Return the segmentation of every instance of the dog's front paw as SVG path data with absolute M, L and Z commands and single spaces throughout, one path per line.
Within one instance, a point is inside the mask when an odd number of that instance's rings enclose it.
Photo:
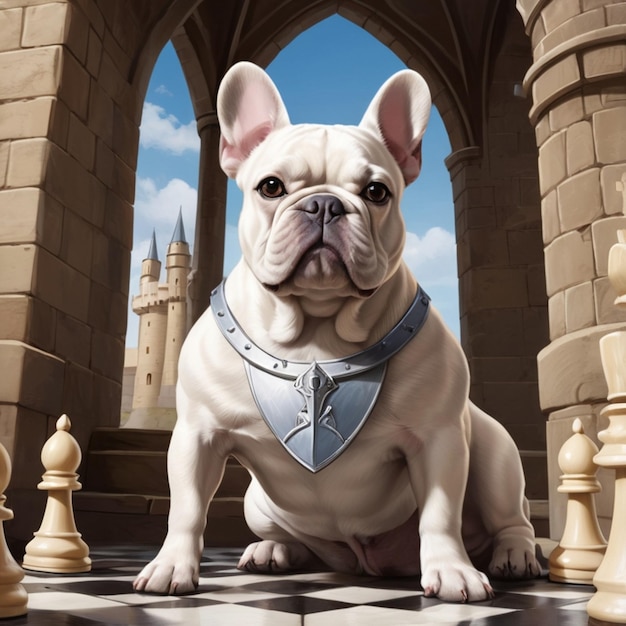
M 312 554 L 304 545 L 297 543 L 282 543 L 266 540 L 251 544 L 247 547 L 238 564 L 238 569 L 259 573 L 277 573 L 291 571 L 304 568 L 315 559 Z
M 486 576 L 471 566 L 461 562 L 452 562 L 430 567 L 423 571 L 421 581 L 425 596 L 430 597 L 436 596 L 442 600 L 449 602 L 477 602 L 493 597 L 493 590 Z
M 516 579 L 533 578 L 541 575 L 541 568 L 537 560 L 534 541 L 524 537 L 508 536 L 496 541 L 491 561 L 488 568 L 489 575 L 495 578 L 506 579 Z
M 197 589 L 199 581 L 199 558 L 191 554 L 185 554 L 181 551 L 173 551 L 163 548 L 154 560 L 145 566 L 133 582 L 134 591 L 148 593 L 178 595 L 193 593 Z

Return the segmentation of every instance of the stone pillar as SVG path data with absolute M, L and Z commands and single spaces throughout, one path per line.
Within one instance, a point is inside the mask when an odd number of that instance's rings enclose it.
M 188 309 L 191 317 L 189 327 L 201 316 L 208 306 L 211 290 L 223 279 L 224 244 L 226 217 L 226 204 L 227 178 L 219 166 L 219 143 L 220 133 L 216 115 L 202 117 L 198 121 L 198 130 L 201 141 L 198 198 L 192 268 L 189 290 L 190 305 Z
M 41 448 L 61 413 L 70 414 L 81 449 L 85 449 L 94 426 L 119 424 L 132 228 L 132 207 L 138 139 L 138 100 L 127 80 L 130 59 L 121 49 L 95 3 L 10 1 L 0 4 L 0 108 L 0 372 L 0 436 L 13 457 L 12 501 L 19 524 L 12 525 L 8 533 L 31 534 L 42 513 L 34 504 Z
M 533 129 L 528 120 L 529 100 L 519 96 L 519 87 L 531 62 L 531 50 L 520 19 L 511 10 L 510 19 L 501 22 L 498 49 L 492 56 L 489 77 L 479 100 L 471 104 L 482 113 L 470 131 L 477 145 L 472 145 L 467 138 L 452 136 L 453 145 L 460 146 L 446 160 L 452 183 L 456 226 L 462 344 L 470 366 L 472 400 L 502 423 L 514 439 L 520 451 L 527 481 L 526 495 L 533 501 L 548 499 L 545 454 L 545 419 L 539 406 L 537 383 L 536 353 L 548 343 L 547 317 L 536 146 Z M 447 111 L 435 100 L 444 120 Z
M 626 4 L 621 0 L 516 0 L 532 42 L 534 62 L 525 78 L 525 90 L 532 95 L 531 121 L 534 126 L 539 150 L 539 167 L 547 293 L 549 300 L 550 345 L 540 352 L 538 359 L 540 399 L 542 409 L 549 414 L 548 439 L 551 533 L 557 538 L 563 530 L 565 502 L 557 496 L 558 468 L 556 461 L 558 451 L 570 432 L 573 419 L 580 416 L 586 423 L 586 432 L 592 436 L 598 429 L 598 415 L 607 393 L 601 366 L 598 341 L 605 333 L 624 327 L 626 315 L 611 305 L 616 296 L 607 278 L 608 249 L 616 242 L 616 230 L 625 226 L 622 211 L 624 200 L 622 181 L 626 173 Z M 611 514 L 610 501 L 613 489 L 599 476 L 606 487 L 598 504 L 599 517 L 605 531 Z
M 455 205 L 460 291 L 461 340 L 471 368 L 471 399 L 502 423 L 513 437 L 521 453 L 527 478 L 527 496 L 534 500 L 546 498 L 544 419 L 539 408 L 537 392 L 536 353 L 545 343 L 545 294 L 542 288 L 543 278 L 540 236 L 528 223 L 512 210 L 520 211 L 523 202 L 511 189 L 519 193 L 519 180 L 500 179 L 490 167 L 480 147 L 469 147 L 451 154 L 446 161 L 452 180 Z M 534 211 L 539 214 L 537 198 Z

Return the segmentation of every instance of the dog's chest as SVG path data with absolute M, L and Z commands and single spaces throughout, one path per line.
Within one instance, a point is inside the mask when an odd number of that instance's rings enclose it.
M 243 465 L 247 467 L 271 502 L 290 515 L 303 518 L 300 523 L 310 525 L 313 532 L 315 524 L 338 524 L 337 533 L 346 534 L 345 525 L 355 527 L 347 534 L 372 533 L 369 522 L 362 528 L 358 521 L 373 520 L 381 513 L 383 519 L 396 510 L 409 511 L 415 506 L 413 493 L 410 486 L 406 455 L 400 446 L 401 432 L 392 433 L 381 425 L 374 416 L 344 453 L 317 473 L 305 468 L 289 454 L 259 418 L 256 426 L 239 432 L 236 437 L 234 454 Z M 388 510 L 383 513 L 380 509 L 383 502 Z

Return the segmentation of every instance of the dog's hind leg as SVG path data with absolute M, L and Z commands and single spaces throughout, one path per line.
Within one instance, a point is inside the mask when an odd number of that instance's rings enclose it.
M 240 569 L 252 572 L 269 573 L 278 573 L 292 571 L 297 571 L 323 568 L 322 562 L 303 544 L 296 542 L 287 542 L 283 543 L 270 540 L 265 540 L 248 545 L 237 566 Z
M 524 494 L 525 482 L 519 453 L 512 439 L 503 426 L 475 406 L 470 404 L 472 421 L 470 468 L 466 497 L 472 504 L 469 508 L 478 509 L 482 523 L 492 542 L 492 554 L 488 569 L 490 575 L 497 578 L 525 578 L 539 576 L 540 568 L 535 556 L 535 541 L 534 530 L 530 522 L 528 503 Z
M 245 496 L 244 507 L 246 521 L 249 527 L 262 541 L 256 542 L 249 545 L 244 552 L 238 564 L 238 568 L 249 571 L 271 573 L 299 570 L 325 569 L 323 564 L 314 553 L 279 523 L 272 513 L 272 508 L 258 482 L 253 476 Z

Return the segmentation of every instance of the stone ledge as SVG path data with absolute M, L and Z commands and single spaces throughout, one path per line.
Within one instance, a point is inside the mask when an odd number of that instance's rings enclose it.
M 544 7 L 551 0 L 517 0 L 516 7 L 524 22 L 526 28 L 526 32 L 529 37 L 536 21 L 539 18 Z
M 464 165 L 469 161 L 477 160 L 482 158 L 482 148 L 479 146 L 469 146 L 453 152 L 444 159 L 444 163 L 450 174 L 452 178 L 458 173 L 457 168 Z
M 592 327 L 568 334 L 555 340 L 538 354 L 539 397 L 541 409 L 545 411 L 553 411 L 569 406 L 606 401 L 607 388 L 603 373 L 598 342 L 602 336 L 614 331 L 624 329 L 624 323 Z
M 576 55 L 580 52 L 593 47 L 598 47 L 604 44 L 622 43 L 626 35 L 626 25 L 617 24 L 609 26 L 579 35 L 555 47 L 544 55 L 529 68 L 523 81 L 524 89 L 529 94 L 531 90 L 531 85 L 537 81 L 545 72 L 571 55 Z M 548 106 L 564 93 L 583 82 L 585 78 L 580 74 L 578 81 L 571 83 L 535 102 L 529 114 L 530 121 L 534 126 L 543 114 Z

